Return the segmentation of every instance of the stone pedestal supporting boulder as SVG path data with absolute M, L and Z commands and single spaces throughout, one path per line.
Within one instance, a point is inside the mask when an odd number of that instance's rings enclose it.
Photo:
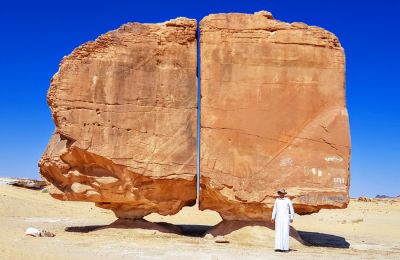
M 39 163 L 40 173 L 51 185 L 50 194 L 57 199 L 95 202 L 97 206 L 113 210 L 119 218 L 139 219 L 148 214 L 156 212 L 163 215 L 177 213 L 184 205 L 193 205 L 196 200 L 197 84 L 197 22 L 191 19 L 180 18 L 163 23 L 157 24 L 129 23 L 77 48 L 61 62 L 59 71 L 52 78 L 48 96 L 48 103 L 51 109 L 56 128 L 47 148 Z
M 322 208 L 345 208 L 349 201 L 349 177 L 350 139 L 345 94 L 345 60 L 344 51 L 335 35 L 321 28 L 300 23 L 286 23 L 274 19 L 270 13 L 264 11 L 253 14 L 215 14 L 204 17 L 200 24 L 201 77 L 201 151 L 200 208 L 215 210 L 226 220 L 269 220 L 277 189 L 286 188 L 298 214 L 306 214 L 317 212 Z

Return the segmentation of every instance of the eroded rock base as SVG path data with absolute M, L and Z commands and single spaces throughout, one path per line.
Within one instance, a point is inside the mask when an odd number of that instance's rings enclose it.
M 40 171 L 46 176 L 46 180 L 50 182 L 49 191 L 50 195 L 57 199 L 63 200 L 84 201 L 95 202 L 98 207 L 112 210 L 118 218 L 141 219 L 145 216 L 154 212 L 164 215 L 176 214 L 182 207 L 194 205 L 196 196 L 196 179 L 188 180 L 164 179 L 157 179 L 139 174 L 132 168 L 114 163 L 113 161 L 74 146 L 74 142 L 56 133 L 52 137 L 47 149 L 40 162 Z

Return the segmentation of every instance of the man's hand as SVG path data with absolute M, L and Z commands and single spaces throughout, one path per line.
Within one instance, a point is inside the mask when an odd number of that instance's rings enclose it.
M 273 223 L 275 223 L 275 219 L 271 219 L 271 223 L 275 224 Z

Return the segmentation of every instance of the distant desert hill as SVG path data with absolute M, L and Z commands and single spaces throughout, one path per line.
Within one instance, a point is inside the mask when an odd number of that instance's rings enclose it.
M 400 195 L 396 196 L 392 196 L 382 195 L 376 195 L 375 198 L 400 198 Z

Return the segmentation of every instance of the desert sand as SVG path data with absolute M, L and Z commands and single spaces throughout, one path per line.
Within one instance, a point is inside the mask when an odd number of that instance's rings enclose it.
M 347 209 L 323 210 L 319 213 L 305 216 L 296 216 L 293 226 L 309 245 L 303 245 L 292 239 L 290 253 L 279 253 L 273 251 L 273 231 L 265 227 L 256 225 L 235 230 L 221 239 L 203 235 L 222 220 L 216 212 L 198 210 L 197 206 L 184 208 L 178 214 L 171 216 L 161 216 L 154 213 L 144 218 L 148 221 L 131 222 L 119 221 L 111 211 L 95 207 L 93 203 L 62 201 L 55 200 L 46 192 L 20 188 L 2 184 L 0 188 L 0 219 L 2 227 L 0 234 L 0 259 L 7 259 L 215 259 L 277 259 L 288 257 L 303 259 L 369 259 L 400 259 L 400 199 L 375 199 L 370 202 L 363 202 L 352 199 Z M 54 237 L 35 237 L 25 236 L 24 232 L 29 226 L 50 231 L 57 235 Z

